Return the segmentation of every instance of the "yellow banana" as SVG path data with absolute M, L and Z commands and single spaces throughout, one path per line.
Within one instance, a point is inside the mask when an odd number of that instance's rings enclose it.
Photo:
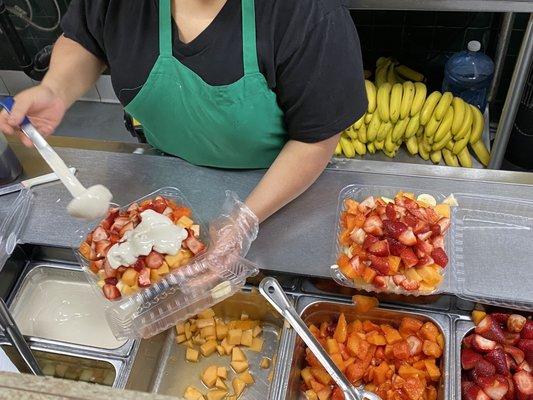
M 335 147 L 334 155 L 337 156 L 342 155 L 342 148 L 340 142 L 340 140 L 337 144 L 336 149 Z
M 386 57 L 379 57 L 376 62 L 376 67 L 379 67 L 383 65 L 387 65 L 391 62 L 390 58 Z
M 427 160 L 429 159 L 429 152 L 426 147 L 426 144 L 424 138 L 419 138 L 418 145 L 418 152 L 422 159 Z
M 484 166 L 488 166 L 490 159 L 490 154 L 487 148 L 483 142 L 482 140 L 478 140 L 477 142 L 469 144 L 479 160 Z
M 417 136 L 411 136 L 406 142 L 406 146 L 408 150 L 411 155 L 414 155 L 418 153 L 418 141 L 416 137 Z
M 388 66 L 387 75 L 387 81 L 392 85 L 398 83 L 397 78 L 396 80 L 395 68 L 393 63 L 392 63 Z
M 375 140 L 381 127 L 381 122 L 379 118 L 379 113 L 375 112 L 377 113 L 374 113 L 372 119 L 368 125 L 366 130 L 367 134 L 368 141 L 371 142 Z
M 395 146 L 394 142 L 392 138 L 392 131 L 389 131 L 387 135 L 385 140 L 384 149 L 389 152 L 395 151 L 394 150 Z
M 434 116 L 438 121 L 442 120 L 444 116 L 451 104 L 453 99 L 453 94 L 450 92 L 445 92 L 441 97 L 436 107 L 435 106 Z
M 420 112 L 420 123 L 425 126 L 429 121 L 433 114 L 434 110 L 442 95 L 439 91 L 435 91 L 429 95 L 426 100 Z
M 411 117 L 421 112 L 421 110 L 426 100 L 427 90 L 426 85 L 419 82 L 414 82 L 415 93 L 414 98 L 412 104 L 410 112 Z
M 365 114 L 352 125 L 352 129 L 357 130 L 359 129 L 364 122 L 364 120 L 366 116 L 366 114 Z
M 404 65 L 398 65 L 396 68 L 396 72 L 402 77 L 406 78 L 408 80 L 415 82 L 422 82 L 424 79 L 424 75 Z
M 353 129 L 353 125 L 352 127 L 347 128 L 344 132 L 348 137 L 353 139 L 358 137 L 358 130 Z
M 471 129 L 474 116 L 473 111 L 469 105 L 465 103 L 466 104 L 465 111 L 465 116 L 463 120 L 463 122 L 459 131 L 455 136 L 455 139 L 458 140 L 464 138 Z
M 434 136 L 438 128 L 439 128 L 440 123 L 441 122 L 437 121 L 433 116 L 429 121 L 425 127 L 425 129 L 424 133 L 426 137 L 426 138 L 430 138 Z
M 448 108 L 436 132 L 434 137 L 434 141 L 438 142 L 439 141 L 445 136 L 447 132 L 449 132 L 452 126 L 454 114 L 454 111 L 452 107 L 448 107 Z
M 406 128 L 405 134 L 405 138 L 407 139 L 413 136 L 417 133 L 419 126 L 419 114 L 416 114 L 415 116 L 409 119 L 409 122 Z
M 472 166 L 472 159 L 467 147 L 464 147 L 461 151 L 457 156 L 458 159 L 461 166 L 467 168 L 471 168 Z
M 388 122 L 390 119 L 389 105 L 390 101 L 390 94 L 392 86 L 387 82 L 379 86 L 377 94 L 377 108 L 380 118 L 382 122 Z
M 367 145 L 367 149 L 368 153 L 373 154 L 376 152 L 375 144 L 373 143 L 368 143 Z
M 356 138 L 351 137 L 353 138 L 351 139 L 357 139 L 362 143 L 367 143 L 367 130 L 366 125 L 362 125 L 360 129 L 358 130 L 358 134 Z
M 411 109 L 415 93 L 414 83 L 410 81 L 403 82 L 403 91 L 400 108 L 400 119 L 404 119 L 409 116 Z
M 441 150 L 437 150 L 439 151 L 433 151 L 430 155 L 431 160 L 434 164 L 438 164 L 441 162 L 442 158 L 442 154 Z
M 392 128 L 392 124 L 389 122 L 382 122 L 380 125 L 376 138 L 377 141 L 381 141 L 385 140 L 388 130 Z
M 389 110 L 390 114 L 390 119 L 394 124 L 398 121 L 400 114 L 401 100 L 402 102 L 403 85 L 397 82 L 392 88 L 390 98 Z
M 470 105 L 472 112 L 473 116 L 473 120 L 472 131 L 470 137 L 470 143 L 474 143 L 480 140 L 482 136 L 484 125 L 484 119 L 482 114 L 478 108 L 474 105 Z
M 364 123 L 368 125 L 370 122 L 372 118 L 375 113 L 366 113 L 364 119 Z
M 424 127 L 420 125 L 416 133 L 416 136 L 419 137 L 423 137 L 424 129 Z
M 387 65 L 383 65 L 379 66 L 376 68 L 375 81 L 375 86 L 379 89 L 383 84 L 387 82 L 387 77 L 388 63 Z
M 365 85 L 368 101 L 368 111 L 369 113 L 373 113 L 375 111 L 376 105 L 377 91 L 375 86 L 371 81 L 367 80 L 365 80 Z
M 471 135 L 470 132 L 461 139 L 456 141 L 452 150 L 452 152 L 456 155 L 457 155 L 466 147 L 469 142 L 470 136 Z
M 460 97 L 454 97 L 452 101 L 452 106 L 454 111 L 454 115 L 452 127 L 452 133 L 455 137 L 459 133 L 464 119 L 465 118 L 466 104 Z
M 449 150 L 447 148 L 443 148 L 445 149 L 442 149 L 442 154 L 445 162 L 448 166 L 452 166 L 455 167 L 459 166 L 458 160 L 456 156 Z
M 376 140 L 374 143 L 376 150 L 382 150 L 384 147 L 384 140 L 378 141 Z
M 452 137 L 451 131 L 448 131 L 443 138 L 439 141 L 435 141 L 433 145 L 432 144 L 432 149 L 433 151 L 442 150 L 451 139 Z
M 385 149 L 384 148 L 383 153 L 386 155 L 390 158 L 394 158 L 395 154 L 396 154 L 396 150 L 393 149 L 392 151 L 389 151 Z
M 395 143 L 396 142 L 400 141 L 403 137 L 410 119 L 408 118 L 400 120 L 395 124 L 392 135 L 392 139 Z
M 340 144 L 343 152 L 345 156 L 349 158 L 353 158 L 355 155 L 355 149 L 351 139 L 343 135 L 341 135 L 340 140 Z
M 449 151 L 453 151 L 453 148 L 456 142 L 453 139 L 451 140 L 446 144 L 445 148 L 449 150 Z
M 362 155 L 366 154 L 366 147 L 363 143 L 356 139 L 352 139 L 352 143 L 354 148 L 358 155 Z

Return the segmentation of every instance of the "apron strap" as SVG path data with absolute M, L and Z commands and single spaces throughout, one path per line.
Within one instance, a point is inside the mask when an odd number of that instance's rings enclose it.
M 160 55 L 167 56 L 172 56 L 172 28 L 171 7 L 170 0 L 159 0 L 159 33 Z
M 256 35 L 255 0 L 241 0 L 242 16 L 242 37 L 243 41 L 242 45 L 243 49 L 243 58 L 244 74 L 258 73 L 259 69 L 257 56 L 256 41 Z

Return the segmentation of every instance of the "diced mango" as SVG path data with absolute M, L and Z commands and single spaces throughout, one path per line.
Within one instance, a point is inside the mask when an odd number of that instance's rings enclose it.
M 186 360 L 192 362 L 197 362 L 199 358 L 199 351 L 192 348 L 188 347 L 186 353 Z
M 215 387 L 222 390 L 226 390 L 227 392 L 227 387 L 226 385 L 220 377 L 218 377 L 215 383 Z
M 232 361 L 247 361 L 247 358 L 243 351 L 239 348 L 238 347 L 234 347 L 231 354 L 232 354 L 232 358 L 231 356 Z
M 217 380 L 218 376 L 217 375 L 217 366 L 215 365 L 211 365 L 204 370 L 201 377 L 202 382 L 209 388 L 212 388 L 215 384 Z
M 352 299 L 355 305 L 355 312 L 358 313 L 366 313 L 379 305 L 378 299 L 374 297 L 361 295 L 353 295 Z
M 213 326 L 208 326 L 200 329 L 200 333 L 201 337 L 206 338 L 213 336 L 216 338 L 216 334 L 215 327 Z
M 230 329 L 227 336 L 228 344 L 233 345 L 241 345 L 242 329 Z
M 413 280 L 419 282 L 423 279 L 415 268 L 410 268 L 406 270 L 405 269 L 404 275 L 405 275 L 407 279 Z
M 254 383 L 255 381 L 253 377 L 250 373 L 249 371 L 245 371 L 238 375 L 239 380 L 240 379 L 248 385 L 250 385 Z
M 410 366 L 407 364 L 403 364 L 399 367 L 398 371 L 398 375 L 405 379 L 412 377 L 420 377 L 420 378 L 425 376 L 425 372 L 423 371 Z
M 138 274 L 138 272 L 133 268 L 127 268 L 124 272 L 121 279 L 122 279 L 123 283 L 129 286 L 133 286 L 137 284 Z
M 165 262 L 163 262 L 163 263 L 160 267 L 155 270 L 156 271 L 158 275 L 163 276 L 169 273 L 170 272 L 169 265 Z
M 233 369 L 234 369 L 236 373 L 241 373 L 243 372 L 249 368 L 249 365 L 247 361 L 232 361 L 230 364 Z
M 180 334 L 176 336 L 176 340 L 178 344 L 180 344 L 186 341 L 187 339 L 186 340 L 185 334 Z
M 225 367 L 217 367 L 217 376 L 222 379 L 227 379 L 227 368 Z
M 312 374 L 311 373 L 311 368 L 307 367 L 301 370 L 300 374 L 307 387 L 310 387 L 310 381 L 314 379 Z
M 326 346 L 327 352 L 329 353 L 330 357 L 331 355 L 340 353 L 340 351 L 338 343 L 334 338 L 328 338 L 326 341 Z
M 221 400 L 225 398 L 227 394 L 227 390 L 216 389 L 208 391 L 207 394 L 207 400 Z
M 201 354 L 205 357 L 208 357 L 216 351 L 217 343 L 215 340 L 211 340 L 209 341 L 208 341 L 204 344 L 200 346 L 200 350 Z
M 318 397 L 316 393 L 312 390 L 308 390 L 304 392 L 304 394 L 307 400 L 318 400 Z
M 215 328 L 216 332 L 216 335 L 218 340 L 222 340 L 227 336 L 228 332 L 227 325 L 222 322 L 218 323 L 217 323 Z
M 441 217 L 443 217 L 450 218 L 450 212 L 451 210 L 449 205 L 447 204 L 438 204 L 434 207 L 434 211 Z
M 328 385 L 332 383 L 332 379 L 330 376 L 323 367 L 315 367 L 311 368 L 311 373 L 316 380 L 324 385 Z
M 196 387 L 192 386 L 188 386 L 185 390 L 183 396 L 185 400 L 198 400 L 203 399 L 203 395 L 202 394 Z
M 220 345 L 217 345 L 216 348 L 217 351 L 220 356 L 224 356 L 226 354 L 224 349 L 225 348 Z
M 227 338 L 224 338 L 221 343 L 221 345 L 224 349 L 226 354 L 230 355 L 231 354 L 234 347 L 235 346 L 231 345 L 227 342 Z
M 425 359 L 424 361 L 425 367 L 431 380 L 436 381 L 438 381 L 441 375 L 440 368 L 435 364 L 435 360 L 433 359 Z
M 259 326 L 254 327 L 253 330 L 253 336 L 254 338 L 258 336 L 262 333 L 262 329 L 261 326 L 257 325 Z
M 201 318 L 203 319 L 198 319 L 196 322 L 197 328 L 201 329 L 207 327 L 216 325 L 215 324 L 215 322 L 213 318 Z
M 270 360 L 268 358 L 264 357 L 263 357 L 260 363 L 260 368 L 264 369 L 268 369 L 270 366 Z
M 214 318 L 216 314 L 212 308 L 208 308 L 203 311 L 199 313 L 198 313 L 197 317 L 200 319 Z
M 232 384 L 233 389 L 236 397 L 238 398 L 243 392 L 246 386 L 245 382 L 244 382 L 240 379 L 237 377 L 233 379 Z
M 252 343 L 251 347 L 250 345 L 250 350 L 256 352 L 261 352 L 264 342 L 264 340 L 260 338 L 256 337 L 257 338 L 253 338 Z
M 200 346 L 206 343 L 206 339 L 203 338 L 198 334 L 192 338 L 193 343 L 196 345 Z
M 421 276 L 423 281 L 429 285 L 434 287 L 440 285 L 444 277 L 440 274 L 441 268 L 437 265 L 428 265 L 417 270 L 418 274 Z
M 385 335 L 385 338 L 387 342 L 387 344 L 393 344 L 402 340 L 402 338 L 398 330 L 397 330 L 393 328 L 389 325 L 380 325 L 381 329 Z
M 486 314 L 484 311 L 478 310 L 474 310 L 472 313 L 472 319 L 475 325 L 477 325 L 485 318 Z
M 402 335 L 402 336 L 414 334 L 416 335 L 419 330 L 423 327 L 423 322 L 420 321 L 416 319 L 409 317 L 404 317 L 401 321 L 400 328 L 399 326 L 399 331 Z
M 437 338 L 440 333 L 438 329 L 434 324 L 430 322 L 425 322 L 420 330 L 421 335 L 424 339 L 435 342 L 437 341 Z
M 376 331 L 371 331 L 366 335 L 366 339 L 368 343 L 378 346 L 383 346 L 387 344 L 387 342 L 384 336 L 380 334 Z
M 183 216 L 177 220 L 177 224 L 184 228 L 189 228 L 193 225 L 194 221 L 188 217 L 187 216 Z
M 333 337 L 337 343 L 345 343 L 347 339 L 347 324 L 346 319 L 344 313 L 341 313 L 339 317 L 335 331 Z M 335 353 L 331 353 L 329 354 L 333 354 Z
M 253 338 L 253 331 L 250 329 L 243 332 L 241 338 L 241 344 L 248 347 L 252 346 Z

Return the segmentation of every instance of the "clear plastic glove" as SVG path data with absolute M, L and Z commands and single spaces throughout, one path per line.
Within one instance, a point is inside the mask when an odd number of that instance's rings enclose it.
M 256 238 L 258 233 L 259 223 L 258 219 L 255 215 L 238 197 L 234 192 L 226 191 L 226 199 L 223 206 L 221 214 L 218 218 L 211 223 L 209 229 L 211 242 L 209 251 L 211 256 L 218 258 L 224 258 L 245 257 L 252 243 Z

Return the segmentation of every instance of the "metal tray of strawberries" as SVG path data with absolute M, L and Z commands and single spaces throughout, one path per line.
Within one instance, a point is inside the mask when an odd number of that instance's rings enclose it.
M 533 202 L 496 196 L 455 193 L 437 193 L 418 188 L 383 186 L 349 185 L 340 192 L 336 225 L 336 238 L 333 251 L 331 275 L 338 284 L 366 291 L 420 296 L 421 295 L 452 294 L 466 300 L 524 310 L 533 310 L 533 296 L 531 290 L 531 278 L 530 247 L 533 242 Z M 400 272 L 379 271 L 377 278 L 370 274 L 370 283 L 364 272 L 382 259 L 400 259 Z M 436 260 L 441 257 L 432 250 L 438 246 L 433 240 L 437 234 L 441 238 L 438 245 L 444 252 L 444 263 Z M 413 213 L 418 221 L 426 219 L 428 226 L 418 227 L 414 222 L 406 221 Z M 404 263 L 413 252 L 418 259 L 413 268 Z M 393 228 L 389 216 L 402 228 L 401 233 L 394 236 Z M 371 259 L 364 266 L 355 257 L 363 253 Z M 389 282 L 380 287 L 374 282 L 383 277 Z M 435 224 L 440 224 L 443 230 L 430 233 Z M 417 283 L 414 289 L 403 284 L 407 281 Z M 405 259 L 403 251 L 406 247 L 413 249 Z M 408 234 L 415 233 L 410 237 L 404 237 L 405 229 Z M 374 242 L 367 244 L 370 236 Z M 429 215 L 420 214 L 421 210 Z

